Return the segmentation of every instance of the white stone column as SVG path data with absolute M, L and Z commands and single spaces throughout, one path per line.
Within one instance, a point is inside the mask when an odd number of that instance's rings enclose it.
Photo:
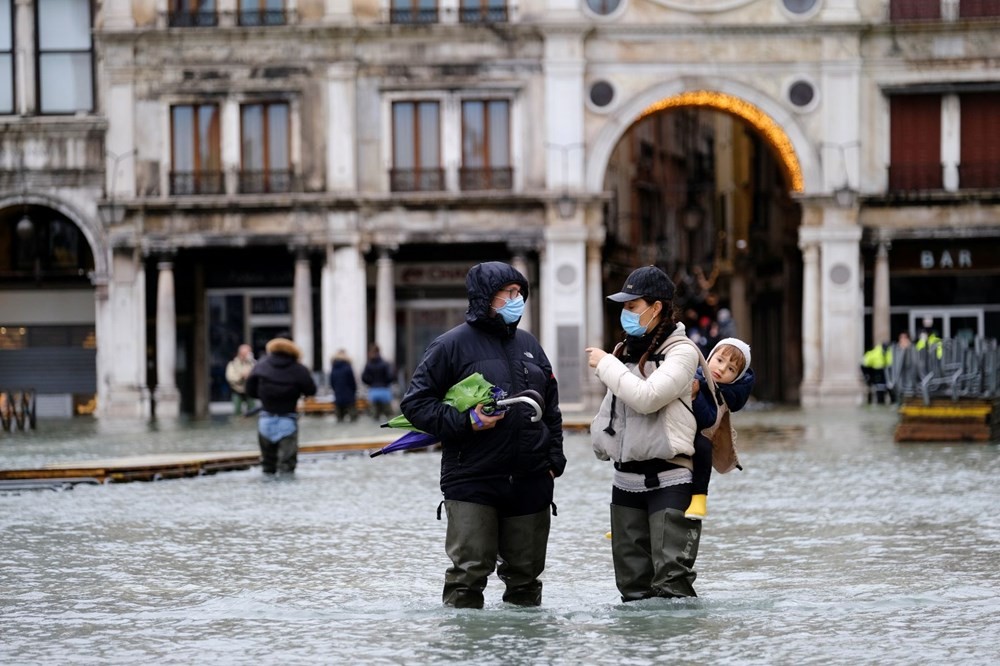
M 587 332 L 586 271 L 586 246 L 588 235 L 586 227 L 579 223 L 582 214 L 578 210 L 577 217 L 570 221 L 550 222 L 545 231 L 545 260 L 540 280 L 541 343 L 551 363 L 560 386 L 560 404 L 565 409 L 584 409 L 586 400 L 585 385 L 586 360 L 584 352 Z M 559 217 L 552 209 L 549 217 Z
M 531 275 L 525 255 L 523 250 L 515 250 L 514 254 L 511 261 L 511 265 L 523 275 L 528 281 L 531 294 L 536 294 L 536 286 L 531 284 Z M 522 331 L 532 332 L 532 322 L 531 311 L 534 303 L 528 303 L 525 308 L 524 313 L 517 327 Z M 541 299 L 531 298 L 531 301 L 536 301 Z
M 331 345 L 333 352 L 341 348 L 345 349 L 355 364 L 367 358 L 367 284 L 364 258 L 359 247 L 353 244 L 336 247 L 333 251 L 333 256 L 331 314 L 332 318 Z
M 863 311 L 860 287 L 860 251 L 861 228 L 857 224 L 857 208 L 838 208 L 831 203 L 820 210 L 823 225 L 800 228 L 800 244 L 817 243 L 820 249 L 819 256 L 820 306 L 822 314 L 820 337 L 820 359 L 817 404 L 832 405 L 858 404 L 864 394 L 858 368 L 862 352 L 859 333 L 863 330 Z
M 334 303 L 336 296 L 334 267 L 335 261 L 334 245 L 328 244 L 325 251 L 325 260 L 321 269 L 320 282 L 321 352 L 322 367 L 325 375 L 336 349 L 335 344 L 335 331 L 336 327 L 334 309 Z
M 98 385 L 104 387 L 103 400 L 99 395 L 98 416 L 105 418 L 138 418 L 149 415 L 149 396 L 146 367 L 146 323 L 145 273 L 141 259 L 135 250 L 111 251 L 111 266 L 108 277 L 106 301 L 102 304 L 101 292 L 98 288 L 96 321 L 102 330 L 97 332 L 99 349 L 98 364 Z
M 336 192 L 354 192 L 357 188 L 357 166 L 356 162 L 357 146 L 355 139 L 356 135 L 356 110 L 355 89 L 356 65 L 347 63 L 338 63 L 327 67 L 327 102 L 328 106 L 326 154 L 326 185 L 328 190 Z
M 586 275 L 587 330 L 586 341 L 587 346 L 603 347 L 604 343 L 604 312 L 605 304 L 603 291 L 602 248 L 601 241 L 593 238 L 587 242 L 586 257 Z
M 953 192 L 959 190 L 959 166 L 961 161 L 960 148 L 961 140 L 960 99 L 957 94 L 943 95 L 941 101 L 941 141 L 940 146 L 942 167 L 943 189 Z
M 394 274 L 394 263 L 388 248 L 382 248 L 376 263 L 375 322 L 375 343 L 379 346 L 382 357 L 392 363 L 396 362 L 396 312 Z M 368 356 L 362 356 L 355 359 L 356 365 Z
M 160 261 L 157 265 L 158 270 L 157 279 L 156 334 L 156 357 L 157 383 L 155 392 L 156 400 L 156 416 L 161 417 L 171 417 L 179 414 L 179 397 L 177 391 L 175 375 L 176 371 L 177 336 L 174 276 L 172 261 Z
M 874 265 L 874 274 L 872 314 L 872 325 L 873 345 L 885 342 L 892 342 L 890 328 L 890 293 L 889 242 L 879 242 Z
M 240 129 L 242 120 L 240 116 L 240 106 L 236 99 L 228 98 L 222 102 L 221 112 L 221 157 L 225 192 L 232 194 L 239 192 L 239 173 L 241 166 L 241 148 Z
M 16 107 L 21 115 L 31 115 L 38 109 L 38 101 L 35 67 L 37 62 L 35 54 L 37 50 L 35 40 L 35 2 L 27 0 L 14 0 L 14 16 L 13 35 L 16 41 L 14 56 L 14 75 Z
M 300 360 L 309 370 L 314 370 L 314 343 L 310 260 L 305 251 L 300 251 L 295 261 L 294 271 L 292 317 L 292 333 L 294 341 L 302 351 L 302 356 Z
M 821 289 L 819 269 L 819 248 L 812 229 L 800 228 L 799 246 L 803 253 L 802 336 L 803 377 L 800 389 L 800 398 L 803 406 L 813 406 L 819 403 L 819 382 L 821 374 Z
M 544 60 L 545 94 L 546 185 L 548 189 L 557 192 L 581 190 L 584 180 L 584 125 L 585 95 L 584 75 L 585 71 L 583 33 L 550 33 L 545 36 Z
M 103 28 L 106 30 L 126 30 L 134 28 L 135 24 L 132 13 L 132 4 L 133 0 L 103 0 L 102 10 L 103 20 Z

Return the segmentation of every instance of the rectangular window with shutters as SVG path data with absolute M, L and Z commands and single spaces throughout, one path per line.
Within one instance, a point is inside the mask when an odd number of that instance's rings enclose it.
M 13 114 L 15 109 L 14 86 L 14 59 L 13 0 L 0 0 L 0 115 Z
M 941 161 L 941 95 L 895 95 L 890 98 L 890 145 L 889 190 L 895 192 L 943 189 L 943 171 Z
M 941 0 L 890 0 L 889 5 L 890 22 L 898 22 L 928 20 L 941 20 Z
M 168 22 L 171 27 L 215 27 L 218 23 L 218 16 L 216 4 L 216 0 L 170 0 L 168 15 Z
M 979 188 L 1000 189 L 1000 135 L 997 131 L 997 120 L 1000 116 L 1000 92 L 964 94 L 960 96 L 960 125 L 961 129 L 959 179 L 959 185 L 961 189 Z
M 509 102 L 505 100 L 471 100 L 462 102 L 462 165 L 459 173 L 461 190 L 508 190 L 512 188 L 512 174 L 510 150 L 510 133 Z
M 262 26 L 283 25 L 288 21 L 284 5 L 286 0 L 239 0 L 238 20 L 240 26 Z
M 244 104 L 241 108 L 241 142 L 242 162 L 239 187 L 241 193 L 288 192 L 292 190 L 289 143 L 289 105 L 283 102 Z
M 390 0 L 390 22 L 397 24 L 423 24 L 438 23 L 439 17 L 438 0 Z
M 959 17 L 963 19 L 996 17 L 1000 16 L 1000 0 L 959 0 Z
M 93 80 L 93 48 L 91 36 L 91 0 L 36 0 L 37 50 L 37 85 L 40 111 L 44 114 L 69 114 L 93 110 L 94 93 Z
M 171 152 L 170 193 L 177 195 L 206 194 L 220 194 L 224 192 L 224 183 L 221 165 L 220 116 L 218 105 L 212 104 L 179 105 L 171 107 Z
M 390 174 L 390 185 L 393 192 L 434 191 L 444 190 L 444 172 L 441 167 L 439 103 L 435 101 L 404 101 L 392 103 L 392 118 L 393 164 Z

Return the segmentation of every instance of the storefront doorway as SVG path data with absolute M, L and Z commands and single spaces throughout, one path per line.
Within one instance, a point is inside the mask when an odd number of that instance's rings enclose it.
M 961 338 L 967 340 L 971 340 L 984 335 L 984 308 L 936 308 L 932 309 L 914 309 L 909 312 L 909 325 L 908 330 L 917 333 L 926 328 L 924 320 L 929 318 L 932 322 L 931 329 L 943 338 Z
M 420 361 L 426 349 L 438 336 L 465 321 L 465 313 L 468 308 L 468 301 L 459 299 L 428 299 L 401 303 L 400 308 L 404 316 L 405 341 L 403 347 L 405 357 L 399 365 L 405 375 L 403 381 L 408 382 L 414 369 Z
M 292 289 L 271 289 L 233 290 L 216 289 L 205 292 L 208 311 L 208 347 L 211 402 L 225 402 L 230 400 L 230 390 L 225 378 L 225 366 L 235 355 L 240 344 L 250 343 L 255 358 L 262 358 L 267 341 L 278 336 L 290 337 L 292 326 L 291 306 L 292 300 Z

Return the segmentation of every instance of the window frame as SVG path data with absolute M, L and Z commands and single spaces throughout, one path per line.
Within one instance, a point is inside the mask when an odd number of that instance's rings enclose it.
M 389 117 L 390 125 L 390 192 L 442 192 L 446 190 L 443 148 L 443 130 L 442 126 L 444 105 L 441 100 L 435 99 L 394 99 L 390 103 Z M 396 128 L 396 108 L 403 105 L 413 106 L 413 125 L 412 129 L 414 166 L 409 170 L 412 174 L 412 185 L 408 187 L 401 182 L 402 170 L 399 166 L 399 158 Z M 436 109 L 437 141 L 436 153 L 437 163 L 432 166 L 426 166 L 420 163 L 421 151 L 420 114 L 419 110 L 422 105 L 432 105 Z M 431 182 L 427 183 L 423 182 L 426 175 Z
M 225 174 L 222 156 L 222 105 L 217 102 L 185 102 L 171 104 L 169 108 L 170 152 L 170 168 L 168 174 L 168 189 L 170 196 L 213 195 L 225 194 Z M 215 108 L 219 129 L 215 136 L 214 154 L 218 157 L 219 171 L 210 171 L 201 167 L 201 153 L 199 141 L 199 110 L 204 107 L 211 107 Z M 193 168 L 190 172 L 177 170 L 175 111 L 188 106 L 193 110 L 192 120 L 193 150 Z M 192 186 L 189 191 L 178 191 L 175 180 L 180 174 L 191 175 Z M 217 178 L 216 186 L 212 187 L 211 177 Z M 203 183 L 207 176 L 208 183 Z
M 236 8 L 237 24 L 242 27 L 267 27 L 289 24 L 289 15 L 288 0 L 280 0 L 281 9 L 267 9 L 268 0 L 236 0 Z M 256 5 L 256 8 L 250 8 L 249 5 Z M 255 17 L 248 21 L 247 17 Z
M 16 57 L 17 29 L 15 20 L 16 14 L 15 8 L 16 4 L 16 0 L 7 0 L 9 3 L 10 51 L 0 50 L 0 55 L 7 54 L 10 58 L 10 83 L 11 107 L 9 112 L 0 110 L 0 116 L 16 115 L 18 112 L 18 103 L 16 69 Z
M 89 37 L 89 48 L 85 50 L 79 49 L 61 49 L 43 50 L 41 44 L 41 23 L 40 16 L 42 3 L 46 0 L 34 0 L 33 4 L 34 12 L 34 61 L 35 69 L 34 73 L 36 97 L 36 111 L 39 115 L 54 116 L 63 116 L 94 112 L 97 104 L 97 88 L 95 54 L 93 33 L 95 16 L 93 0 L 85 0 L 89 19 L 88 33 Z M 87 54 L 89 58 L 90 89 L 90 108 L 81 108 L 70 110 L 46 111 L 44 107 L 42 76 L 42 64 L 43 56 L 52 54 Z
M 240 167 L 238 181 L 238 191 L 242 194 L 277 193 L 285 193 L 294 191 L 295 177 L 292 158 L 292 106 L 287 99 L 263 99 L 261 100 L 247 100 L 239 104 L 240 132 Z M 263 168 L 258 171 L 249 171 L 246 166 L 246 154 L 244 149 L 246 134 L 244 113 L 247 108 L 257 106 L 262 108 L 262 134 L 259 138 L 261 143 Z M 270 163 L 270 134 L 269 109 L 282 105 L 285 109 L 285 149 L 287 160 L 284 169 L 274 169 Z M 273 180 L 276 175 L 283 172 L 284 176 L 284 186 L 275 186 Z M 250 185 L 259 174 L 262 185 L 258 188 Z
M 511 100 L 503 97 L 466 97 L 459 100 L 460 143 L 459 186 L 460 191 L 479 190 L 503 190 L 508 191 L 513 189 L 513 124 L 512 113 L 513 105 Z M 483 166 L 469 166 L 466 162 L 467 155 L 465 151 L 467 130 L 466 119 L 466 104 L 482 104 L 482 117 L 483 137 L 482 142 Z M 491 155 L 493 126 L 490 122 L 490 106 L 495 103 L 502 103 L 506 109 L 506 165 L 500 166 L 492 165 Z M 473 187 L 478 183 L 485 183 L 485 187 Z
M 167 17 L 167 23 L 169 27 L 191 28 L 204 28 L 217 27 L 219 23 L 219 13 L 218 0 L 168 0 Z M 210 10 L 204 10 L 201 5 L 211 2 L 214 7 Z

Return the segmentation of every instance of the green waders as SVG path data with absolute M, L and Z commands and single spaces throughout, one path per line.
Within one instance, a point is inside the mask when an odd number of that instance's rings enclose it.
M 541 604 L 542 590 L 542 582 L 537 579 L 544 570 L 547 544 L 551 520 L 551 515 L 548 507 L 538 513 L 501 519 L 500 524 L 498 577 L 507 585 L 502 601 L 521 606 L 537 606 Z
M 273 474 L 277 472 L 290 474 L 294 472 L 297 465 L 298 435 L 297 431 L 283 438 L 275 443 L 258 433 L 258 440 L 261 453 L 261 463 L 263 474 Z
M 446 570 L 443 594 L 443 604 L 460 608 L 482 608 L 484 603 L 483 594 L 489 574 L 493 571 L 496 565 L 498 549 L 498 519 L 496 510 L 490 506 L 447 499 L 444 503 L 447 517 L 446 551 L 453 564 Z
M 611 504 L 612 548 L 617 586 L 625 602 L 654 597 L 697 597 L 693 585 L 696 575 L 693 567 L 697 555 L 701 529 L 701 522 L 686 519 L 682 511 L 666 509 L 650 514 L 641 509 L 620 506 Z
M 498 576 L 507 585 L 503 600 L 510 603 L 527 606 L 538 606 L 541 602 L 542 583 L 537 579 L 544 569 L 547 542 L 551 518 L 548 508 L 535 514 L 500 519 L 495 508 L 487 505 L 450 500 L 444 502 L 447 517 L 446 551 L 453 564 L 446 570 L 443 594 L 443 604 L 460 608 L 482 608 L 484 603 L 483 594 L 489 575 L 497 568 Z

